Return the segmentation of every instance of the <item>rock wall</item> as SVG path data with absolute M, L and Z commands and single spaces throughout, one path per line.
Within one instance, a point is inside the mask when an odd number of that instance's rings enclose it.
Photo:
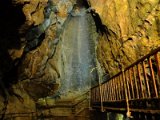
M 0 88 L 0 113 L 8 113 L 31 112 L 36 111 L 35 102 L 40 98 L 45 97 L 49 95 L 53 95 L 56 89 L 58 88 L 60 75 L 57 66 L 58 57 L 59 49 L 57 46 L 59 42 L 59 35 L 63 29 L 63 25 L 74 4 L 75 4 L 75 0 L 13 0 L 3 0 L 1 3 L 1 9 L 2 14 L 1 18 L 2 28 L 0 28 L 0 41 L 1 45 L 0 49 L 2 49 L 0 52 Z M 6 12 L 6 8 L 9 10 Z M 2 117 L 0 114 L 0 119 Z M 9 37 L 9 35 L 13 37 Z
M 108 34 L 103 36 L 99 36 L 99 42 L 97 50 L 98 58 L 105 71 L 109 73 L 111 76 L 115 74 L 122 69 L 122 66 L 124 68 L 134 62 L 138 59 L 146 54 L 151 50 L 158 47 L 160 42 L 160 5 L 159 0 L 101 0 L 97 2 L 96 0 L 90 0 L 91 5 L 99 14 L 102 20 L 103 24 L 105 24 L 108 29 Z
M 28 33 L 27 31 L 26 37 L 27 43 L 24 48 L 25 57 L 23 57 L 23 62 L 22 60 L 21 66 L 19 70 L 20 75 L 19 79 L 25 81 L 23 80 L 27 80 L 24 86 L 31 97 L 36 98 L 40 98 L 54 93 L 54 91 L 58 88 L 60 75 L 59 71 L 57 67 L 57 63 L 58 59 L 59 49 L 57 45 L 59 41 L 59 36 L 63 28 L 63 25 L 68 15 L 68 14 L 72 9 L 74 2 L 69 0 L 64 0 L 66 1 L 48 1 L 47 5 L 43 11 L 45 17 L 44 18 L 43 22 L 37 26 L 32 27 Z M 34 19 L 34 16 L 31 17 Z
M 0 3 L 0 12 L 1 10 L 0 19 L 1 24 L 0 31 L 0 94 L 1 92 L 0 101 L 0 109 L 1 113 L 31 111 L 35 111 L 35 101 L 39 98 L 45 97 L 54 93 L 57 88 L 58 88 L 60 75 L 57 66 L 59 51 L 59 46 L 57 46 L 59 42 L 59 36 L 62 32 L 64 23 L 74 4 L 75 4 L 75 0 L 2 0 Z M 103 69 L 111 76 L 130 64 L 147 53 L 151 50 L 159 46 L 160 40 L 160 5 L 159 0 L 108 0 L 101 0 L 97 2 L 97 0 L 90 0 L 91 6 L 96 9 L 96 12 L 100 15 L 102 22 L 107 28 L 107 33 L 103 35 L 99 35 L 99 39 L 97 49 L 97 57 Z M 7 107 L 5 108 L 6 103 L 7 103 Z

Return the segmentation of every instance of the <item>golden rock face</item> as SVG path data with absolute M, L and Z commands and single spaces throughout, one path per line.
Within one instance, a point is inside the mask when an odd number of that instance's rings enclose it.
M 96 11 L 100 16 L 104 25 L 106 25 L 109 30 L 109 35 L 99 36 L 99 42 L 97 48 L 97 56 L 101 64 L 105 70 L 111 75 L 113 75 L 120 71 L 122 67 L 126 67 L 142 56 L 149 52 L 150 50 L 155 48 L 159 46 L 160 42 L 160 7 L 159 0 L 96 0 L 90 0 L 91 6 L 96 9 Z M 62 24 L 66 19 L 68 15 L 68 11 L 71 9 L 75 2 L 75 0 L 50 0 L 53 6 L 56 6 L 57 14 L 53 10 L 48 18 L 45 17 L 44 12 L 48 2 L 48 0 L 12 0 L 17 4 L 22 4 L 23 6 L 22 10 L 25 16 L 25 22 L 23 26 L 26 31 L 25 32 L 30 30 L 29 27 L 32 26 L 33 28 L 38 26 L 38 30 L 31 33 L 39 31 L 44 34 L 43 39 L 39 45 L 35 48 L 27 53 L 24 58 L 18 69 L 18 79 L 20 82 L 13 86 L 13 91 L 18 94 L 26 100 L 22 103 L 14 96 L 10 97 L 9 104 L 9 112 L 14 112 L 15 108 L 17 111 L 15 112 L 26 111 L 35 111 L 35 106 L 34 101 L 29 97 L 34 97 L 34 99 L 38 99 L 40 97 L 44 97 L 53 93 L 58 87 L 59 72 L 57 68 L 58 62 L 59 46 L 55 45 L 57 39 L 60 31 L 61 31 L 57 25 L 57 21 Z M 22 56 L 24 49 L 28 41 L 24 37 L 19 39 L 23 40 L 23 42 L 19 48 L 11 48 L 7 49 L 7 53 L 13 61 Z M 39 34 L 35 37 L 31 35 L 35 39 L 39 39 Z M 0 97 L 0 101 L 4 101 L 4 99 Z M 3 107 L 0 106 L 1 111 Z M 18 104 L 21 107 L 17 107 Z M 52 82 L 55 84 L 50 84 Z M 2 106 L 4 105 L 0 103 Z M 30 106 L 30 108 L 26 107 Z
M 71 0 L 62 1 L 62 0 L 53 1 L 43 0 L 12 0 L 13 4 L 11 2 L 11 9 L 18 6 L 23 13 L 24 21 L 22 25 L 16 26 L 17 34 L 18 34 L 15 38 L 20 40 L 16 40 L 19 42 L 18 47 L 10 47 L 3 45 L 5 52 L 9 57 L 10 63 L 9 65 L 7 60 L 1 56 L 0 57 L 10 68 L 7 68 L 3 63 L 0 63 L 4 66 L 5 70 L 1 70 L 6 73 L 12 69 L 12 65 L 18 65 L 15 72 L 17 73 L 16 78 L 17 82 L 13 85 L 9 85 L 11 90 L 6 90 L 9 94 L 13 93 L 13 96 L 9 96 L 9 101 L 8 108 L 7 112 L 25 112 L 23 111 L 30 112 L 35 111 L 35 100 L 39 99 L 39 98 L 48 96 L 49 95 L 53 95 L 58 88 L 59 84 L 58 80 L 60 75 L 58 70 L 57 65 L 59 49 L 57 45 L 60 32 L 62 28 L 63 22 L 67 19 L 68 13 L 72 8 L 75 1 Z M 2 104 L 0 107 L 0 111 L 3 109 L 4 105 L 3 103 L 4 99 L 1 95 L 0 97 L 0 101 Z M 8 36 L 3 40 L 3 35 L 0 41 L 9 41 L 7 44 L 11 41 L 13 41 L 12 38 L 7 38 Z M 25 100 L 23 102 L 16 97 L 17 94 Z M 47 7 L 50 8 L 46 14 Z M 8 80 L 12 82 L 12 77 Z M 13 23 L 12 24 L 16 24 L 16 19 Z M 10 25 L 10 19 L 8 21 L 9 25 Z M 0 68 L 0 75 L 2 73 Z M 19 7 L 19 5 L 22 6 L 24 7 Z M 6 21 L 5 19 L 2 21 Z M 21 106 L 19 107 L 15 105 Z M 1 37 L 1 32 L 0 35 Z
M 44 37 L 41 43 L 37 48 L 32 50 L 27 53 L 23 59 L 22 63 L 19 67 L 18 71 L 19 75 L 19 80 L 31 80 L 30 82 L 24 83 L 24 88 L 28 93 L 29 95 L 35 99 L 36 99 L 47 96 L 52 94 L 58 89 L 60 73 L 57 67 L 58 65 L 59 50 L 59 46 L 55 41 L 59 39 L 59 35 L 62 29 L 63 22 L 65 21 L 67 17 L 69 12 L 73 6 L 73 1 L 67 0 L 65 1 L 51 1 L 49 8 L 50 8 L 51 12 L 48 16 L 49 17 L 45 18 L 46 15 L 44 13 L 47 1 L 35 1 L 24 4 L 23 11 L 26 17 L 26 23 L 34 26 L 36 27 L 31 28 L 31 32 L 27 33 L 26 38 L 27 39 L 32 43 L 32 39 L 39 39 L 39 34 L 44 34 Z M 27 43 L 24 48 L 25 49 L 28 43 Z
M 43 0 L 45 1 L 39 0 L 34 0 L 30 1 L 27 1 L 27 4 L 24 4 L 23 11 L 24 15 L 25 13 L 26 18 L 26 22 L 30 25 L 32 24 L 37 25 L 41 24 L 44 20 L 44 16 L 43 12 L 45 7 L 46 7 L 48 0 Z M 26 1 L 22 0 L 21 3 L 22 3 Z
M 102 0 L 98 2 L 95 0 L 90 0 L 92 7 L 95 8 L 101 17 L 103 24 L 105 24 L 112 34 L 107 39 L 105 36 L 101 37 L 98 46 L 98 50 L 99 60 L 100 62 L 106 69 L 112 75 L 118 72 L 121 68 L 120 66 L 126 67 L 135 61 L 149 52 L 150 50 L 155 48 L 159 46 L 160 40 L 160 21 L 160 5 L 158 1 L 159 0 L 136 0 L 132 1 L 124 0 Z M 103 50 L 103 55 L 102 53 Z

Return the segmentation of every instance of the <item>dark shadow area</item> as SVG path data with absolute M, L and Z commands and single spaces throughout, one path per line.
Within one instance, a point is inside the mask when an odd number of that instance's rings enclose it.
M 12 4 L 12 0 L 1 0 L 0 3 L 0 12 L 1 10 L 0 19 L 1 26 L 0 29 L 0 47 L 5 47 L 6 49 L 13 48 L 17 48 L 17 50 L 20 46 L 20 42 L 19 33 L 18 31 L 20 27 L 24 22 L 25 21 L 25 17 L 23 13 L 22 12 L 22 7 L 23 7 L 22 5 L 18 5 L 16 6 Z
M 77 3 L 78 7 L 83 7 L 87 8 L 91 7 L 89 1 L 90 0 L 77 0 L 76 5 Z
M 12 0 L 1 0 L 0 3 L 0 12 L 1 10 L 0 19 L 0 73 L 2 77 L 1 77 L 3 82 L 5 86 L 5 87 L 9 87 L 11 83 L 17 80 L 17 68 L 14 64 L 14 62 L 10 56 L 8 51 L 10 50 L 8 49 L 20 49 L 21 47 L 21 42 L 19 32 L 19 30 L 21 26 L 24 22 L 25 21 L 25 17 L 23 13 L 22 12 L 22 5 L 16 5 L 18 6 L 13 5 Z
M 107 37 L 109 35 L 110 35 L 109 31 L 106 25 L 103 24 L 99 15 L 94 9 L 90 9 L 92 10 L 90 12 L 94 20 L 96 27 L 96 32 L 101 34 L 103 36 L 105 33 Z
M 17 67 L 14 63 L 14 61 L 11 57 L 9 53 L 9 50 L 12 49 L 20 49 L 21 47 L 21 42 L 20 37 L 19 30 L 21 26 L 24 22 L 25 21 L 25 17 L 23 13 L 22 12 L 22 5 L 16 5 L 18 6 L 13 5 L 12 0 L 1 0 L 0 3 L 0 44 L 0 94 L 4 99 L 4 103 L 3 101 L 4 106 L 1 112 L 2 113 L 2 117 L 1 115 L 0 119 L 3 120 L 3 117 L 4 118 L 8 103 L 9 95 L 13 95 L 22 100 L 23 101 L 21 97 L 18 94 L 14 93 L 13 88 L 12 90 L 11 85 L 17 81 Z

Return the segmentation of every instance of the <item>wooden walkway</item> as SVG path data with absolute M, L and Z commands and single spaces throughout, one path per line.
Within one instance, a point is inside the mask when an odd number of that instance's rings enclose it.
M 159 47 L 137 61 L 117 74 L 109 79 L 109 80 L 102 83 L 92 88 L 91 89 L 91 96 L 92 108 L 101 109 L 101 111 L 110 111 L 127 112 L 128 116 L 132 115 L 129 113 L 133 112 L 142 113 L 156 114 L 160 114 L 160 47 Z
M 91 106 L 93 111 L 110 112 L 127 113 L 127 116 L 130 117 L 134 116 L 135 120 L 160 120 L 160 47 L 159 47 L 137 61 L 131 65 L 115 75 L 108 80 L 92 88 L 88 96 L 88 92 L 84 94 L 84 98 L 79 96 L 75 99 L 80 99 L 76 102 L 67 101 L 57 101 L 56 105 L 50 106 L 42 106 L 38 108 L 38 111 L 29 113 L 9 113 L 4 116 L 9 119 L 22 118 L 28 120 L 37 119 L 37 120 L 42 118 L 46 120 L 84 120 L 90 120 L 89 116 L 85 116 L 89 114 L 89 108 Z M 89 97 L 90 96 L 90 105 L 88 105 L 88 101 Z M 41 117 L 41 111 L 44 114 Z M 88 107 L 85 108 L 87 104 Z M 86 109 L 88 112 L 85 112 Z

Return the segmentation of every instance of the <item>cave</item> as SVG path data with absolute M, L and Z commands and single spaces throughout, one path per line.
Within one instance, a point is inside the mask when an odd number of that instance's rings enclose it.
M 137 0 L 133 1 L 129 0 L 73 0 L 0 0 L 0 20 L 1 24 L 0 31 L 0 120 L 78 120 L 153 120 L 160 120 L 160 115 L 160 52 L 160 4 L 159 0 Z

